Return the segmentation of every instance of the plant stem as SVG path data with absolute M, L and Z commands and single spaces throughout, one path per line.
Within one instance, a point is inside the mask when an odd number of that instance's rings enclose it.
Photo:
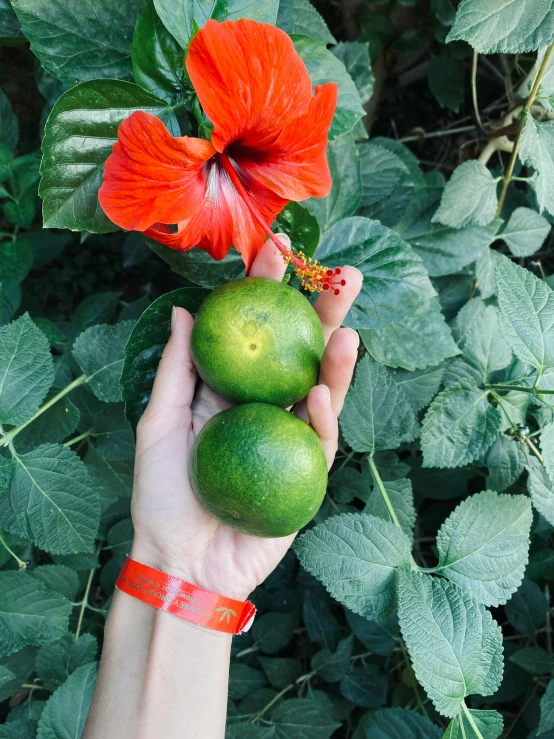
M 387 493 L 372 456 L 371 455 L 368 459 L 370 471 L 380 492 L 388 512 L 393 523 L 402 530 L 402 528 L 393 506 Z M 410 562 L 412 570 L 419 570 L 419 567 L 410 553 Z
M 548 608 L 546 618 L 546 632 L 547 648 L 549 653 L 552 654 L 552 648 L 551 625 L 551 620 L 550 597 L 550 589 L 548 583 L 545 586 L 545 596 L 547 600 Z
M 18 434 L 41 415 L 67 394 L 87 381 L 87 377 L 83 374 L 59 392 L 46 403 L 26 422 L 8 432 L 0 441 L 0 446 L 8 446 L 16 436 Z
M 477 123 L 480 129 L 484 131 L 484 128 L 480 114 L 478 102 L 477 87 L 477 71 L 478 59 L 479 55 L 477 51 L 473 51 L 472 72 L 472 95 L 474 111 Z
M 529 96 L 521 114 L 513 149 L 505 175 L 502 189 L 498 204 L 497 215 L 500 216 L 503 208 L 508 188 L 512 178 L 524 128 L 527 116 L 534 102 L 538 92 L 540 84 L 545 73 L 551 56 L 554 49 L 554 42 L 548 48 L 543 58 L 542 62 L 534 80 Z
M 93 579 L 96 568 L 90 570 L 85 590 L 82 601 L 75 636 L 75 641 L 77 641 L 79 637 L 82 626 L 84 615 L 85 610 L 88 604 L 88 600 Z M 102 541 L 98 545 L 96 553 L 98 555 L 102 548 Z
M 13 551 L 6 543 L 2 535 L 0 533 L 0 542 L 11 556 L 15 559 L 18 564 L 20 570 L 24 570 L 27 566 L 25 562 L 18 557 Z
M 45 690 L 47 689 L 43 686 L 39 684 L 39 685 L 27 683 L 25 683 L 20 686 L 22 688 L 33 690 L 37 689 L 41 690 Z
M 530 449 L 539 461 L 540 463 L 544 465 L 544 460 L 541 454 L 538 449 L 535 445 L 529 438 L 524 438 L 524 442 Z
M 491 389 L 490 393 L 497 402 L 502 411 L 506 417 L 506 418 L 512 429 L 516 428 L 516 423 L 512 420 L 503 404 L 502 399 L 495 391 Z
M 69 440 L 62 445 L 68 447 L 76 444 L 92 435 L 93 429 L 91 429 Z
M 554 390 L 547 390 L 534 387 L 530 388 L 521 386 L 501 384 L 487 384 L 483 387 L 490 390 L 513 391 L 522 392 L 531 394 L 536 395 L 547 395 L 554 394 Z
M 462 708 L 467 718 L 470 725 L 475 733 L 477 739 L 484 739 L 476 724 L 464 701 L 462 701 Z
M 260 712 L 250 719 L 250 723 L 255 723 L 260 720 L 267 711 L 271 707 L 284 695 L 287 693 L 294 687 L 295 683 L 291 683 L 279 692 L 272 700 L 268 702 Z

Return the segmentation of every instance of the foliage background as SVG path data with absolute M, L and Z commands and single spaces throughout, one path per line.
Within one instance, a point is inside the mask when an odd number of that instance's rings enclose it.
M 341 418 L 341 445 L 324 504 L 314 523 L 254 597 L 260 613 L 251 632 L 234 641 L 229 694 L 228 739 L 511 737 L 554 737 L 554 696 L 550 585 L 554 572 L 554 462 L 552 408 L 554 360 L 551 223 L 554 212 L 554 77 L 550 56 L 554 34 L 552 1 L 430 0 L 320 2 L 260 0 L 251 11 L 239 0 L 212 9 L 215 18 L 253 14 L 290 32 L 314 82 L 337 80 L 341 94 L 328 152 L 335 185 L 327 199 L 289 206 L 277 221 L 297 245 L 331 266 L 350 263 L 364 272 L 364 289 L 346 324 L 361 331 L 362 345 L 356 379 Z M 195 133 L 204 123 L 181 65 L 190 34 L 206 20 L 205 5 L 177 0 L 95 0 L 73 14 L 70 0 L 0 0 L 0 651 L 0 739 L 80 737 L 93 689 L 103 627 L 116 577 L 133 538 L 129 506 L 132 480 L 133 428 L 141 414 L 168 331 L 172 303 L 194 310 L 208 290 L 243 272 L 236 252 L 217 264 L 197 250 L 184 256 L 115 229 L 95 204 L 103 165 L 122 117 L 138 107 L 157 113 L 174 132 Z

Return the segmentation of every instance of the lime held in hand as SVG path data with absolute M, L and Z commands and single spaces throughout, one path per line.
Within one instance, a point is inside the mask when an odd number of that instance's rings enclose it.
M 308 300 L 298 291 L 278 281 L 261 277 L 251 277 L 228 283 L 216 289 L 204 300 L 198 312 L 191 338 L 192 357 L 199 374 L 206 384 L 220 396 L 234 403 L 262 402 L 282 407 L 287 407 L 301 400 L 318 381 L 319 367 L 325 344 L 320 319 Z
M 199 434 L 192 450 L 190 462 L 190 477 L 193 489 L 202 506 L 222 523 L 246 534 L 262 537 L 282 537 L 296 532 L 310 521 L 319 509 L 325 495 L 327 483 L 327 465 L 321 442 L 312 428 L 289 412 L 271 405 L 255 403 L 241 405 L 221 412 L 208 421 Z

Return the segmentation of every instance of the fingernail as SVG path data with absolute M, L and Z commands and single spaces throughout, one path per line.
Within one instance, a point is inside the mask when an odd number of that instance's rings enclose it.
M 176 307 L 174 306 L 172 307 L 171 318 L 171 330 L 172 332 L 175 324 L 176 316 Z
M 353 269 L 359 273 L 362 281 L 363 283 L 364 277 L 364 276 L 362 272 L 358 268 L 351 266 L 348 267 L 351 269 Z
M 284 233 L 280 232 L 275 234 L 275 235 L 281 242 L 284 246 L 289 247 L 291 246 L 291 241 L 288 235 Z
M 357 345 L 359 348 L 360 340 L 360 336 L 357 331 L 353 329 L 348 327 L 343 327 L 355 334 L 357 341 Z
M 326 390 L 329 402 L 330 400 L 331 402 L 331 396 L 330 389 L 324 384 L 320 384 L 319 386 L 324 389 Z

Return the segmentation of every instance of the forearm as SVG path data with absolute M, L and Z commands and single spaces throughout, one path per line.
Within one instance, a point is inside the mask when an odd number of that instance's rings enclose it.
M 140 739 L 198 737 L 205 739 L 223 739 L 225 733 L 231 636 L 197 626 L 172 615 L 161 612 L 134 598 L 116 590 L 106 626 L 99 676 L 83 739 Z

